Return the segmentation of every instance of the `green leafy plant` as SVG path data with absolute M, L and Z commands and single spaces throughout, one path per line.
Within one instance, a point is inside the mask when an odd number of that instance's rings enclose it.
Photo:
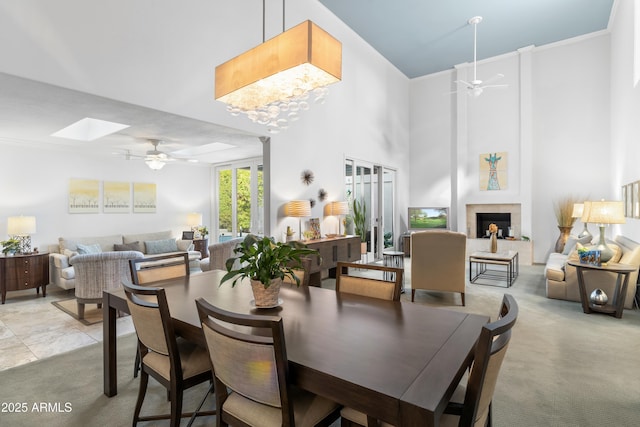
M 366 205 L 363 201 L 359 201 L 354 199 L 352 208 L 353 212 L 353 217 L 355 233 L 361 238 L 361 242 L 366 242 L 367 228 L 367 218 L 366 211 L 367 213 Z
M 297 241 L 284 243 L 277 242 L 272 238 L 266 236 L 261 238 L 252 234 L 248 234 L 234 251 L 238 256 L 227 259 L 225 264 L 227 272 L 222 279 L 220 284 L 233 278 L 232 287 L 241 279 L 248 278 L 259 281 L 268 289 L 273 279 L 289 277 L 299 286 L 301 282 L 292 269 L 302 267 L 301 256 L 317 254 L 318 252 Z M 240 266 L 234 269 L 236 265 Z
M 207 237 L 209 233 L 208 229 L 206 226 L 202 226 L 198 228 L 198 232 L 199 232 L 202 238 L 203 239 L 207 238 Z
M 3 248 L 2 251 L 5 255 L 9 253 L 19 252 L 20 248 L 21 245 L 19 240 L 15 238 L 10 238 L 10 239 L 3 241 L 0 242 L 0 244 Z

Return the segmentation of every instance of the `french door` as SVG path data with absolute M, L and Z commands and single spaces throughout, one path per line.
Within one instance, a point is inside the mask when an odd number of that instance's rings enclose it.
M 364 161 L 346 158 L 345 163 L 345 189 L 351 212 L 353 215 L 353 203 L 356 199 L 366 207 L 366 257 L 371 260 L 381 259 L 385 248 L 393 247 L 397 237 L 394 232 L 395 228 L 395 207 L 394 200 L 395 170 Z
M 255 159 L 215 167 L 214 188 L 213 200 L 217 201 L 213 211 L 215 233 L 211 236 L 218 241 L 224 241 L 250 233 L 261 235 L 264 234 L 264 210 L 263 165 L 261 159 Z

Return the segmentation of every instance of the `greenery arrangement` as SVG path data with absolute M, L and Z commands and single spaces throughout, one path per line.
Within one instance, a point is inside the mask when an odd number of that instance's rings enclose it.
M 575 203 L 581 203 L 578 199 L 572 196 L 568 196 L 558 200 L 554 204 L 554 211 L 557 221 L 557 225 L 560 227 L 572 227 L 577 219 L 572 217 L 573 207 Z
M 366 242 L 367 228 L 367 224 L 366 205 L 363 201 L 359 201 L 354 199 L 352 208 L 353 212 L 353 220 L 354 224 L 355 234 L 361 238 L 361 242 Z
M 233 278 L 232 287 L 241 279 L 246 278 L 259 281 L 264 285 L 265 289 L 269 287 L 273 279 L 289 277 L 299 286 L 300 282 L 298 277 L 294 273 L 293 269 L 302 267 L 301 256 L 317 254 L 318 252 L 297 241 L 283 243 L 277 242 L 272 238 L 266 236 L 262 238 L 249 233 L 235 250 L 233 251 L 240 256 L 227 259 L 225 264 L 227 272 L 222 279 L 220 284 Z M 234 265 L 241 265 L 235 269 L 234 269 Z
M 198 232 L 199 232 L 202 239 L 206 239 L 209 233 L 208 228 L 205 226 L 201 226 L 198 228 Z
M 2 251 L 5 255 L 9 253 L 14 253 L 19 251 L 21 245 L 19 240 L 15 238 L 10 238 L 10 239 L 3 241 L 0 242 L 0 244 L 3 248 Z

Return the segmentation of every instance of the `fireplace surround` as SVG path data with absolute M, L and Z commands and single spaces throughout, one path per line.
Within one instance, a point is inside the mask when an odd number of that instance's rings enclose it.
M 483 221 L 493 216 L 493 222 L 497 224 L 499 228 L 503 229 L 503 236 L 508 237 L 508 227 L 511 227 L 514 239 L 520 239 L 521 235 L 521 204 L 466 204 L 466 219 L 467 223 L 466 232 L 468 238 L 478 238 L 485 237 L 485 230 L 488 229 L 488 224 L 484 225 Z M 479 220 L 477 214 L 481 214 Z

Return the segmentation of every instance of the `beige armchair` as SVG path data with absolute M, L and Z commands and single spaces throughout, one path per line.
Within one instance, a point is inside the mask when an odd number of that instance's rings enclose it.
M 462 305 L 465 306 L 465 287 L 466 283 L 465 268 L 466 235 L 462 233 L 442 230 L 435 230 L 431 231 L 419 232 L 411 234 L 411 299 L 413 303 L 416 290 L 424 290 L 450 292 L 461 293 Z
M 208 248 L 210 256 L 200 261 L 200 267 L 202 271 L 219 270 L 226 270 L 225 264 L 228 259 L 235 256 L 234 250 L 240 242 L 244 239 L 240 237 L 221 242 L 217 242 L 210 244 Z
M 79 319 L 84 319 L 84 305 L 91 303 L 101 305 L 103 296 L 103 290 L 114 289 L 121 287 L 123 282 L 131 282 L 131 277 L 129 269 L 129 259 L 143 258 L 143 253 L 136 251 L 113 251 L 93 254 L 82 254 L 71 257 L 70 262 L 75 270 L 75 294 L 78 306 L 78 315 Z

